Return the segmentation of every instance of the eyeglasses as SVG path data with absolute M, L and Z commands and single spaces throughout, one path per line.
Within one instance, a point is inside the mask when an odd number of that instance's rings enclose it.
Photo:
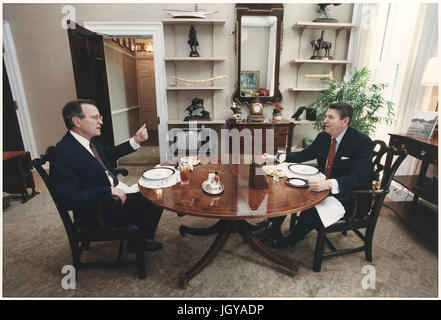
M 99 115 L 93 115 L 95 116 L 91 116 L 91 118 L 97 121 L 99 120 L 103 121 L 103 116 Z

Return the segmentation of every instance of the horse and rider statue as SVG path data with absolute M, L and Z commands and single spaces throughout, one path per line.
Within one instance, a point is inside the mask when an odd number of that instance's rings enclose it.
M 210 112 L 206 111 L 204 108 L 203 103 L 203 99 L 197 98 L 192 99 L 192 104 L 188 106 L 185 110 L 189 113 L 189 115 L 185 117 L 184 121 L 201 120 L 212 120 L 210 117 Z M 193 115 L 193 112 L 200 109 L 202 109 L 199 115 Z
M 323 59 L 333 59 L 330 55 L 330 51 L 332 47 L 332 46 L 331 42 L 327 41 L 324 40 L 324 31 L 321 32 L 321 36 L 320 38 L 316 40 L 312 40 L 310 43 L 314 50 L 313 49 L 313 54 L 310 59 L 318 59 L 316 60 Z M 321 50 L 325 49 L 325 54 L 323 57 L 321 54 Z

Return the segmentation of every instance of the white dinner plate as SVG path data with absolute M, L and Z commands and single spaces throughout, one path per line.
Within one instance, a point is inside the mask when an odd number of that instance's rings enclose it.
M 302 188 L 306 188 L 309 186 L 307 181 L 305 179 L 297 178 L 288 178 L 284 181 L 289 185 L 295 187 Z
M 311 166 L 298 164 L 291 164 L 293 165 L 289 165 L 288 167 L 293 173 L 305 175 L 312 175 L 317 173 L 320 171 L 316 168 Z
M 153 168 L 145 171 L 142 176 L 146 179 L 151 180 L 160 180 L 165 179 L 171 176 L 175 173 L 175 170 L 171 168 L 163 167 L 156 167 L 158 168 Z

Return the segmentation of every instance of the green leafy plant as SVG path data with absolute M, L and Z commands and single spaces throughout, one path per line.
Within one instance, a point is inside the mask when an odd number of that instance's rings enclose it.
M 324 130 L 324 118 L 329 104 L 333 102 L 343 101 L 351 104 L 354 109 L 354 113 L 351 126 L 369 135 L 375 131 L 377 124 L 384 121 L 388 124 L 392 123 L 393 115 L 393 103 L 384 99 L 382 95 L 384 90 L 389 85 L 384 83 L 370 84 L 370 71 L 364 67 L 360 70 L 355 69 L 353 73 L 341 81 L 332 79 L 328 80 L 329 87 L 320 92 L 317 99 L 308 106 L 316 110 L 316 120 L 313 127 L 319 130 Z M 379 115 L 386 108 L 384 116 Z

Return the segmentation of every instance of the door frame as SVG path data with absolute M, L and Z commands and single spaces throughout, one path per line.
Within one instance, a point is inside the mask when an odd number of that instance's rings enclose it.
M 12 34 L 9 23 L 4 20 L 3 23 L 3 42 L 4 54 L 3 52 L 4 61 L 10 84 L 12 95 L 18 106 L 17 112 L 17 116 L 24 147 L 25 150 L 30 152 L 31 158 L 35 158 L 39 156 L 37 151 L 32 123 L 30 119 L 29 110 L 27 101 L 24 89 L 22 77 Z
M 168 146 L 167 139 L 162 139 L 159 137 L 167 137 L 168 131 L 168 111 L 166 85 L 166 73 L 164 57 L 165 57 L 165 51 L 163 31 L 163 24 L 160 22 L 98 22 L 84 21 L 84 27 L 92 31 L 105 36 L 132 37 L 152 36 L 154 45 L 154 58 L 155 80 L 156 100 L 157 114 L 160 118 L 160 122 L 158 126 L 158 131 L 160 158 L 160 162 L 166 162 Z

